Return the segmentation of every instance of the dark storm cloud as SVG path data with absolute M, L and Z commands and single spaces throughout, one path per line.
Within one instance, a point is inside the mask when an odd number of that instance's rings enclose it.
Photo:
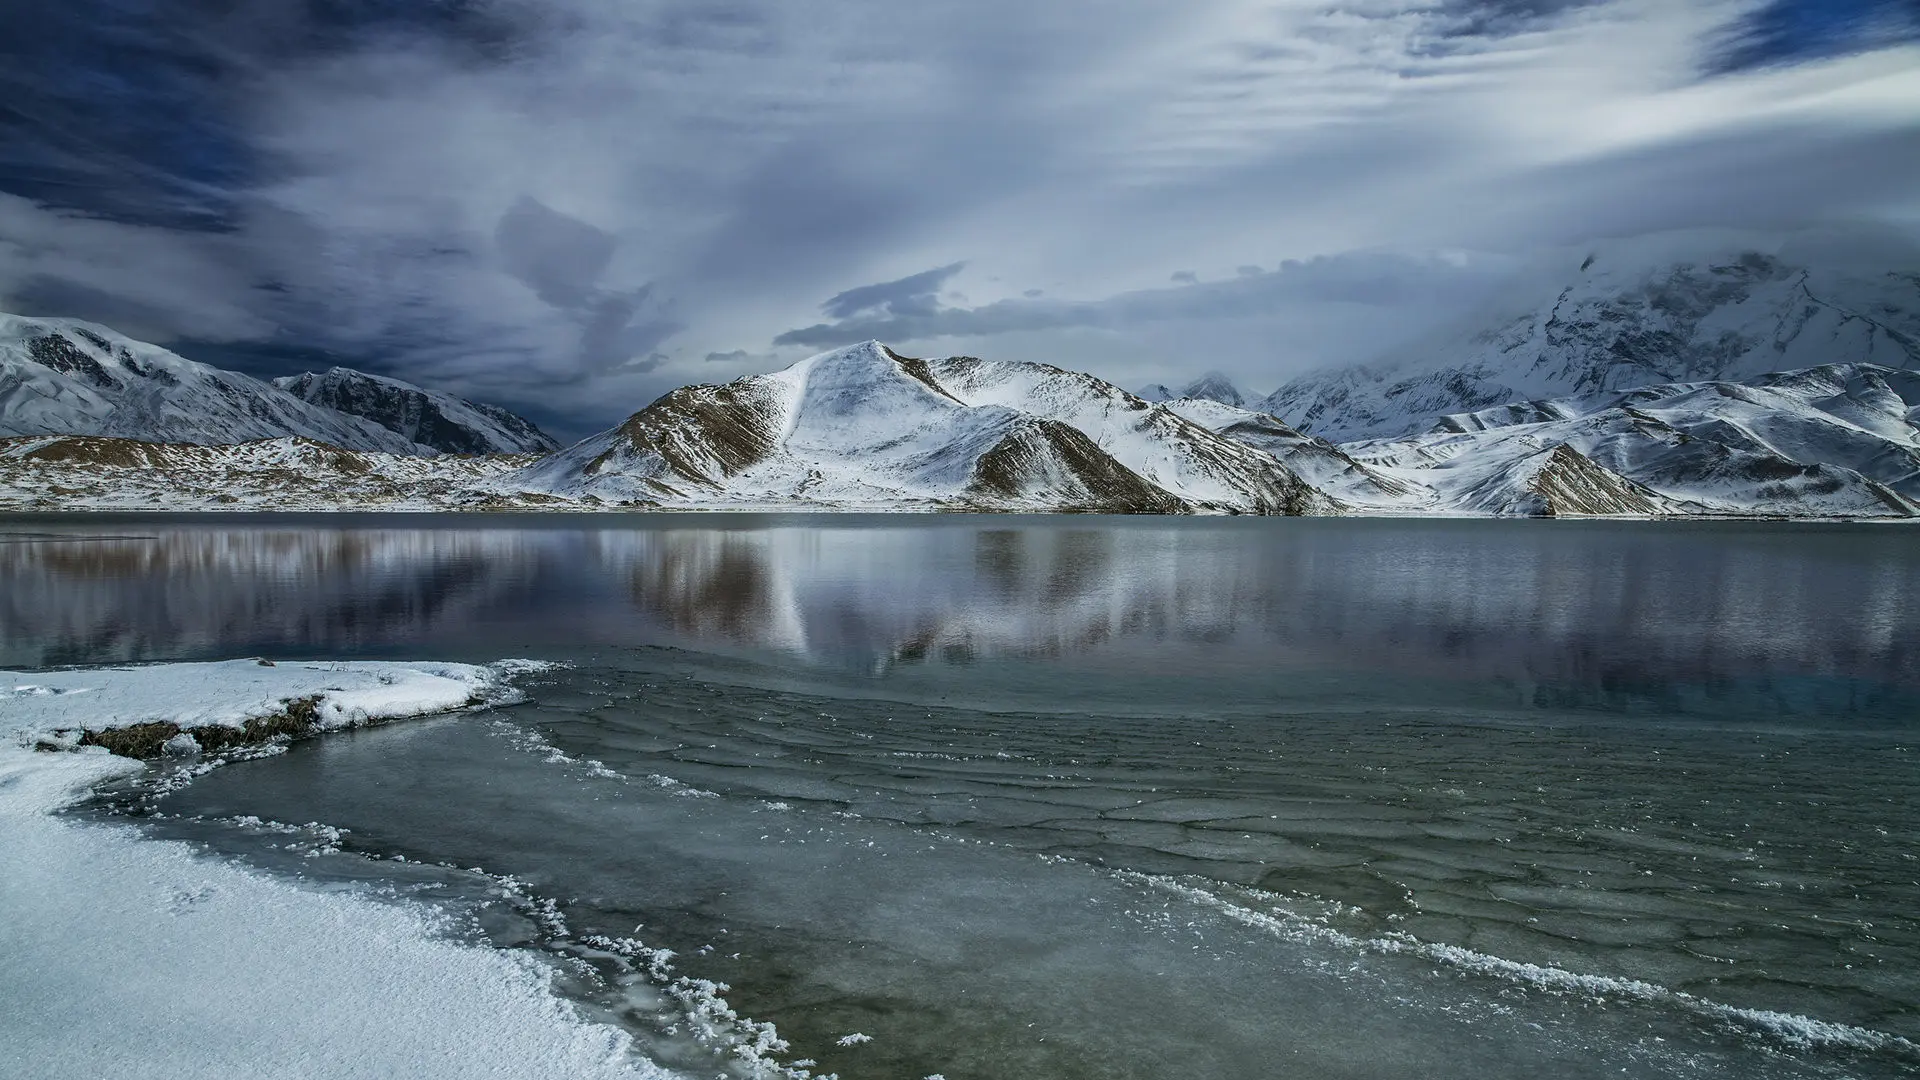
M 937 293 L 944 283 L 964 268 L 965 262 L 957 262 L 892 281 L 856 287 L 839 293 L 822 304 L 822 310 L 833 318 L 842 319 L 877 310 L 896 316 L 928 315 L 938 308 Z
M 660 365 L 636 366 L 632 358 L 650 353 L 685 327 L 652 303 L 653 289 L 648 285 L 628 293 L 597 296 L 587 305 L 586 318 L 581 340 L 581 359 L 588 370 L 613 367 L 631 371 L 650 371 Z
M 542 300 L 557 307 L 570 308 L 584 306 L 593 296 L 597 284 L 613 256 L 618 243 L 613 236 L 584 221 L 560 213 L 525 194 L 500 217 L 494 233 L 495 245 L 507 270 L 535 291 Z
M 307 4 L 233 4 L 220 0 L 94 0 L 86 4 L 10 3 L 0 21 L 0 191 L 119 220 L 193 229 L 233 228 L 236 197 L 271 164 L 244 131 L 253 93 L 283 65 L 403 36 L 476 58 L 498 51 L 514 32 L 496 16 L 501 6 L 464 0 L 422 4 L 403 0 L 319 0 Z

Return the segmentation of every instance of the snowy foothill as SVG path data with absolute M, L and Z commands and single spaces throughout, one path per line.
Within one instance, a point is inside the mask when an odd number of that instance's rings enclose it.
M 586 1021 L 550 990 L 548 972 L 532 959 L 456 940 L 429 910 L 257 874 L 174 841 L 146 840 L 133 830 L 58 815 L 101 782 L 145 768 L 96 746 L 49 752 L 65 732 L 146 723 L 235 727 L 304 699 L 314 700 L 317 726 L 329 728 L 447 711 L 499 696 L 526 664 L 262 663 L 247 661 L 47 672 L 0 672 L 0 958 L 0 1075 L 48 1078 L 271 1076 L 323 1078 L 414 1076 L 567 1077 L 662 1077 L 673 1075 L 636 1057 L 624 1032 Z

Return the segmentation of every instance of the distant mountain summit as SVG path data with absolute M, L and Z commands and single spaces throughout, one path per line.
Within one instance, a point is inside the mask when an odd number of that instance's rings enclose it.
M 97 324 L 62 318 L 31 318 L 0 314 L 0 436 L 57 435 L 109 436 L 149 441 L 214 445 L 295 435 L 351 450 L 420 453 L 413 441 L 370 421 L 309 403 L 261 380 L 188 360 L 156 346 L 136 341 Z
M 1217 371 L 1210 371 L 1187 385 L 1180 394 L 1183 398 L 1208 400 L 1235 407 L 1246 406 L 1253 398 L 1239 389 L 1229 377 Z
M 1720 231 L 1667 234 L 1601 243 L 1565 259 L 1534 266 L 1504 296 L 1463 325 L 1364 366 L 1311 373 L 1291 380 L 1254 407 L 1335 442 L 1419 434 L 1443 416 L 1535 400 L 1596 395 L 1656 384 L 1750 380 L 1768 373 L 1848 363 L 1899 369 L 1920 367 L 1920 248 L 1888 236 L 1832 230 L 1774 236 Z
M 1163 384 L 1150 384 L 1140 389 L 1136 395 L 1150 402 L 1166 402 L 1184 399 L 1206 400 L 1236 407 L 1248 406 L 1253 397 L 1243 392 L 1225 375 L 1217 371 L 1210 371 L 1186 385 L 1183 389 L 1176 391 Z
M 559 444 L 530 421 L 499 407 L 470 401 L 389 377 L 369 374 L 336 366 L 323 373 L 310 373 L 274 379 L 273 384 L 309 403 L 368 420 L 419 445 L 453 454 L 544 453 L 559 449 Z

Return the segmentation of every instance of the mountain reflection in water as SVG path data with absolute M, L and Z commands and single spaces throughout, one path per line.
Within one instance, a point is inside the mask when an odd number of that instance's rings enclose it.
M 769 651 L 804 665 L 854 673 L 1023 659 L 1110 666 L 1136 675 L 1158 664 L 1192 677 L 1261 680 L 1335 669 L 1500 686 L 1513 703 L 1704 710 L 1761 706 L 1770 714 L 1889 713 L 1909 706 L 1920 684 L 1920 550 L 1900 527 L 1693 523 L 840 517 L 648 515 L 612 517 L 15 519 L 0 531 L 0 664 L 14 667 L 244 655 L 563 656 L 598 647 L 651 645 Z

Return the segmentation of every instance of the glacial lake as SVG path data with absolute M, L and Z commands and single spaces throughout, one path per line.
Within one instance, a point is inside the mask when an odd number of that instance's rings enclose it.
M 523 678 L 523 703 L 300 741 L 285 753 L 110 793 L 88 812 L 278 874 L 444 908 L 449 932 L 535 955 L 587 1012 L 629 1028 L 650 1056 L 695 1075 L 756 1076 L 754 1064 L 701 1038 L 778 1028 L 783 1068 L 855 1078 L 1895 1077 L 1920 1071 L 1920 536 L 1901 526 L 1758 523 L 711 515 L 20 517 L 0 518 L 0 668 L 233 658 L 545 659 L 565 665 Z

